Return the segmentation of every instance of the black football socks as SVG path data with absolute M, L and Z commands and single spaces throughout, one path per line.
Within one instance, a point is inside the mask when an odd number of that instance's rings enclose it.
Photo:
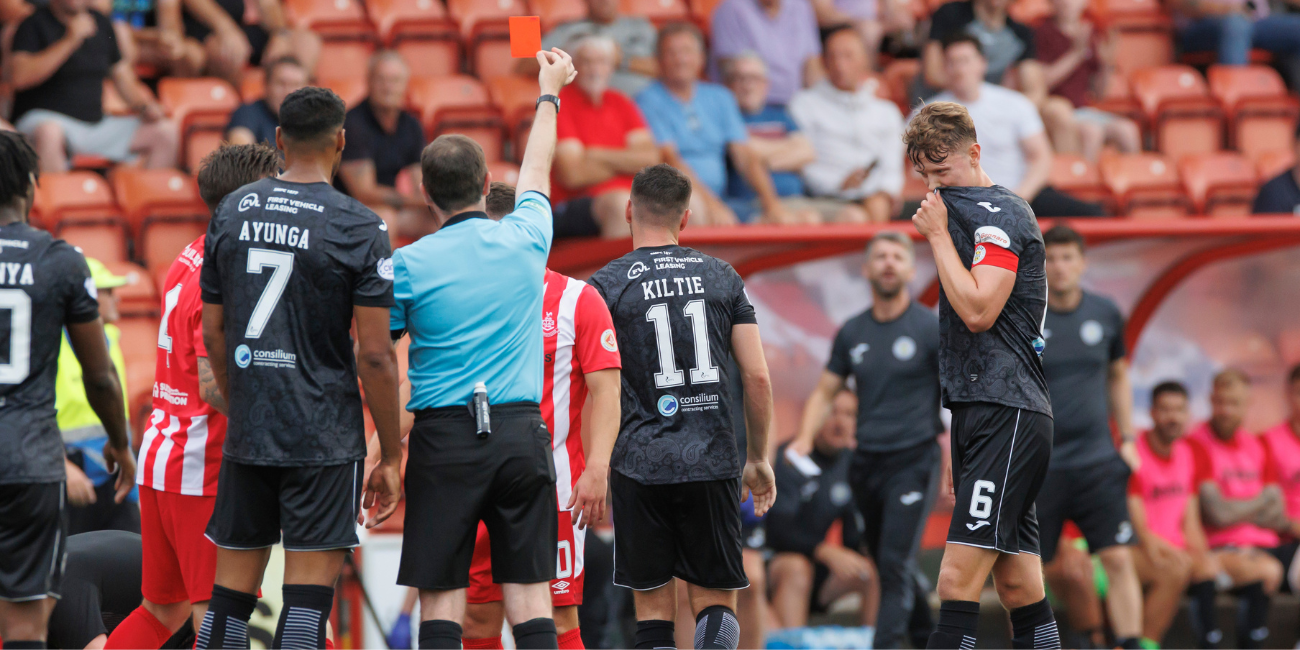
M 1036 603 L 1011 610 L 1010 614 L 1013 630 L 1012 647 L 1028 649 L 1060 649 L 1061 645 L 1057 624 L 1048 601 L 1045 598 Z
M 283 601 L 273 647 L 296 650 L 307 650 L 325 647 L 326 624 L 331 613 L 334 596 L 334 588 L 325 586 L 298 584 L 287 584 L 282 587 Z
M 703 609 L 696 618 L 696 629 L 694 639 L 694 647 L 698 649 L 722 649 L 735 650 L 739 643 L 739 625 L 734 612 L 730 608 L 720 605 L 714 605 Z
M 972 650 L 975 646 L 979 615 L 979 603 L 974 601 L 944 600 L 941 604 L 938 622 L 934 632 L 930 636 L 926 647 L 930 649 L 949 650 Z
M 1233 591 L 1239 596 L 1237 627 L 1237 647 L 1244 649 L 1261 648 L 1263 641 L 1269 637 L 1268 618 L 1271 598 L 1264 590 L 1262 582 L 1252 582 Z
M 446 620 L 428 620 L 420 623 L 418 637 L 418 649 L 423 650 L 459 650 L 462 646 L 462 626 L 452 621 Z
M 197 634 L 195 650 L 206 650 L 210 648 L 221 648 L 244 649 L 249 648 L 248 631 L 248 622 L 257 604 L 257 595 L 240 592 L 218 585 L 214 585 L 208 608 Z
M 1188 589 L 1188 594 L 1190 601 L 1189 613 L 1198 648 L 1205 649 L 1218 647 L 1223 635 L 1218 623 L 1216 607 L 1217 590 L 1214 580 L 1207 580 L 1191 584 Z
M 553 618 L 537 618 L 512 626 L 512 632 L 516 646 L 521 650 L 553 650 L 558 648 L 557 630 Z
M 635 641 L 635 648 L 639 650 L 672 649 L 676 647 L 674 622 L 667 620 L 646 620 L 637 622 Z

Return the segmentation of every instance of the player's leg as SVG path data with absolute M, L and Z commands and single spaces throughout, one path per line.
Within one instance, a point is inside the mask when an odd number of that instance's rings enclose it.
M 842 597 L 851 593 L 856 593 L 860 596 L 859 625 L 875 628 L 879 634 L 878 624 L 881 598 L 879 571 L 874 575 L 865 575 L 843 578 L 830 573 L 825 567 L 818 567 L 817 576 L 826 575 L 820 584 L 815 586 L 814 598 L 818 607 L 823 610 L 828 608 Z M 913 578 L 909 575 L 908 582 L 914 582 Z M 910 621 L 906 619 L 902 622 L 906 625 Z
M 212 596 L 196 636 L 196 649 L 244 647 L 248 644 L 247 632 L 248 622 L 257 602 L 257 594 L 273 545 L 280 541 L 281 514 L 279 485 L 281 468 L 248 465 L 226 458 L 221 464 L 216 502 L 204 535 L 217 546 Z
M 505 621 L 505 612 L 501 587 L 492 581 L 491 544 L 486 526 L 479 523 L 469 576 L 470 580 L 463 626 L 463 644 L 465 648 L 494 649 L 502 647 L 501 631 Z
M 814 577 L 814 565 L 810 559 L 800 553 L 778 553 L 771 560 L 768 567 L 772 596 L 772 604 L 780 628 L 801 627 L 806 625 L 809 612 L 809 603 L 812 596 Z
M 1191 582 L 1187 591 L 1189 598 L 1189 617 L 1193 631 L 1196 637 L 1198 648 L 1215 648 L 1223 637 L 1217 616 L 1217 600 L 1218 582 L 1221 575 L 1226 575 L 1217 552 L 1202 552 L 1191 555 Z
M 558 650 L 583 650 L 585 646 L 582 641 L 578 605 L 566 605 L 553 607 L 553 617 L 558 635 Z
M 1276 558 L 1258 549 L 1249 548 L 1220 551 L 1216 553 L 1226 573 L 1233 579 L 1233 592 L 1242 602 L 1238 610 L 1237 631 L 1237 648 L 1259 648 L 1269 634 L 1267 622 L 1272 595 L 1276 593 L 1283 578 L 1283 568 Z
M 550 583 L 552 611 L 557 633 L 557 644 L 560 650 L 580 650 L 584 648 L 578 610 L 583 601 L 585 582 L 585 557 L 586 529 L 579 529 L 573 524 L 571 511 L 559 511 L 557 521 L 559 536 L 556 561 L 557 577 Z
M 674 534 L 678 542 L 675 575 L 687 583 L 691 610 L 695 617 L 695 648 L 736 648 L 739 642 L 739 623 L 735 616 L 736 591 L 749 586 L 743 564 L 740 497 L 741 485 L 739 477 L 731 479 L 674 484 L 671 493 Z
M 634 645 L 638 648 L 673 647 L 677 606 L 677 586 L 674 574 L 678 554 L 676 538 L 671 520 L 673 505 L 667 497 L 675 487 L 670 485 L 646 486 L 616 471 L 612 471 L 610 477 L 611 510 L 613 526 L 618 533 L 614 535 L 614 584 L 633 590 L 637 627 Z
M 1162 558 L 1158 562 L 1139 546 L 1133 546 L 1132 551 L 1135 571 L 1141 584 L 1145 589 L 1143 609 L 1143 637 L 1156 643 L 1161 643 L 1179 609 L 1183 595 L 1187 588 L 1192 574 L 1192 561 L 1189 555 L 1180 551 Z
M 142 551 L 141 589 L 143 603 L 122 621 L 107 638 L 104 647 L 110 650 L 134 648 L 159 648 L 193 614 L 181 564 L 171 532 L 175 528 L 163 520 L 174 514 L 167 507 L 168 496 L 179 496 L 157 491 L 147 485 L 141 485 L 139 489 Z M 214 574 L 208 576 L 208 589 L 209 595 Z M 197 530 L 201 539 L 204 521 Z M 202 613 L 196 617 L 196 623 L 201 624 Z M 204 544 L 211 545 L 207 540 L 203 539 Z M 215 564 L 215 546 L 213 556 Z
M 1073 474 L 1080 477 L 1073 489 L 1076 495 L 1072 516 L 1087 540 L 1090 551 L 1098 556 L 1109 582 L 1106 605 L 1117 643 L 1123 648 L 1138 648 L 1143 628 L 1142 617 L 1142 594 L 1133 562 L 1130 545 L 1136 541 L 1128 513 L 1126 492 L 1131 470 L 1122 459 L 1115 457 L 1096 465 L 1078 470 Z
M 0 575 L 0 636 L 5 648 L 44 648 L 46 643 L 48 620 L 62 583 L 66 554 L 66 523 L 64 509 L 66 497 L 62 481 L 48 483 L 0 485 L 0 552 L 5 558 Z
M 687 582 L 687 589 L 691 610 L 694 614 L 696 623 L 693 647 L 699 649 L 737 649 L 739 642 L 739 623 L 735 617 L 736 597 L 737 590 L 708 588 Z
M 645 589 L 635 589 L 633 595 L 635 614 L 637 620 L 634 647 L 638 649 L 653 648 L 669 648 L 676 647 L 674 620 L 677 612 L 677 580 L 670 578 L 667 583 L 658 587 Z M 617 534 L 615 538 L 616 548 L 620 548 Z M 616 549 L 615 560 L 618 564 L 619 553 Z M 616 580 L 618 580 L 618 567 L 616 563 Z
M 1003 554 L 993 567 L 993 577 L 1000 601 L 1009 612 L 1013 629 L 1012 648 L 1060 648 L 1059 632 L 1051 609 L 1044 594 L 1041 559 L 1027 551 L 1015 555 Z
M 761 550 L 747 546 L 742 553 L 742 559 L 750 586 L 737 594 L 737 613 L 741 628 L 741 647 L 748 648 L 763 647 L 767 623 L 767 585 L 765 561 Z
M 1082 546 L 1082 538 L 1061 535 L 1057 545 L 1055 556 L 1051 563 L 1044 564 L 1044 575 L 1046 583 L 1067 612 L 1069 626 L 1092 647 L 1101 647 L 1105 646 L 1104 613 L 1101 601 L 1097 593 L 1094 567 L 1092 558 Z M 1040 492 L 1038 504 L 1043 504 L 1043 493 Z

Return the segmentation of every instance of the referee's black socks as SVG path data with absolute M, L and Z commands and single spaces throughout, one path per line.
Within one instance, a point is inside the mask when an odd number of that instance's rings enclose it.
M 334 588 L 325 586 L 300 584 L 287 584 L 282 587 L 283 601 L 274 641 L 274 648 L 297 649 L 325 648 L 326 624 L 331 613 L 334 597 Z
M 1045 598 L 1036 603 L 1011 610 L 1010 614 L 1013 630 L 1012 648 L 1021 649 L 1060 649 L 1061 645 L 1057 624 L 1048 601 Z
M 930 649 L 951 650 L 972 650 L 975 646 L 979 615 L 979 601 L 944 600 L 941 604 L 936 630 L 930 636 L 926 647 Z
M 702 609 L 696 619 L 697 624 L 694 639 L 694 647 L 698 649 L 722 649 L 735 650 L 739 643 L 739 626 L 734 611 L 727 607 L 720 605 L 715 605 Z
M 637 622 L 635 641 L 635 649 L 640 650 L 649 650 L 665 648 L 671 649 L 676 647 L 674 632 L 674 622 L 669 620 L 645 620 Z
M 240 592 L 218 585 L 214 585 L 208 608 L 197 634 L 195 650 L 205 650 L 209 648 L 226 648 L 243 649 L 249 647 L 247 629 L 249 620 L 257 604 L 257 595 Z
M 558 648 L 557 628 L 553 619 L 549 617 L 545 618 L 535 618 L 512 626 L 512 634 L 514 638 L 516 647 L 522 650 L 554 650 Z
M 460 624 L 447 620 L 428 620 L 420 623 L 418 637 L 418 649 L 423 650 L 459 650 L 462 646 L 462 636 L 463 630 Z

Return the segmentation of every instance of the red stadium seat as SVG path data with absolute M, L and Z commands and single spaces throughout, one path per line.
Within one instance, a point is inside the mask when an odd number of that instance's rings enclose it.
M 173 222 L 163 221 L 152 224 L 143 234 L 139 256 L 149 270 L 157 275 L 160 270 L 168 268 L 183 249 L 206 231 L 207 224 L 201 221 Z
M 1127 117 L 1140 125 L 1146 124 L 1146 117 L 1141 107 L 1134 98 L 1127 77 L 1118 71 L 1116 71 L 1107 77 L 1107 83 L 1102 95 L 1093 104 L 1097 109 Z
M 499 181 L 507 183 L 513 186 L 517 184 L 520 169 L 518 165 L 510 162 L 500 161 L 489 163 L 488 169 L 494 181 Z
M 289 23 L 301 28 L 307 28 L 327 39 L 369 40 L 374 37 L 375 31 L 360 0 L 285 0 L 284 7 L 285 17 Z
M 241 98 L 228 82 L 214 78 L 185 79 L 168 77 L 159 81 L 159 93 L 160 101 L 181 128 L 182 140 L 181 158 L 191 172 L 197 172 L 196 162 L 201 159 L 214 136 L 219 139 L 229 119 L 230 113 L 239 106 Z M 199 151 L 190 151 L 195 147 Z
M 1195 69 L 1182 65 L 1172 65 L 1138 70 L 1129 76 L 1133 94 L 1142 108 L 1155 134 L 1156 148 L 1163 153 L 1176 157 L 1190 153 L 1205 153 L 1220 150 L 1222 140 L 1222 110 L 1210 95 L 1204 80 Z
M 1294 149 L 1288 148 L 1264 152 L 1255 156 L 1255 163 L 1259 178 L 1263 183 L 1272 179 L 1296 165 L 1296 159 Z
M 365 79 L 368 71 L 369 60 L 375 49 L 374 43 L 360 41 L 328 41 L 323 44 L 315 72 L 316 79 L 321 83 L 328 79 Z
M 80 248 L 85 255 L 106 263 L 113 262 L 124 262 L 128 260 L 128 242 L 127 231 L 124 225 L 119 223 L 67 223 L 57 230 L 56 236 Z
M 562 23 L 585 18 L 588 13 L 587 4 L 582 0 L 529 0 L 528 5 L 531 12 L 539 16 L 543 33 L 547 33 L 556 26 Z
M 1246 215 L 1250 213 L 1258 182 L 1257 171 L 1248 159 L 1236 152 L 1219 152 L 1185 156 L 1179 163 L 1179 171 L 1187 194 L 1191 200 L 1196 213 L 1212 216 Z
M 500 160 L 506 135 L 505 124 L 498 109 L 492 105 L 485 87 L 474 78 L 462 75 L 425 78 L 412 78 L 408 93 L 408 104 L 420 114 L 427 134 L 430 139 L 449 132 L 462 133 L 475 139 L 482 147 L 489 161 Z
M 156 364 L 159 321 L 152 317 L 128 317 L 121 319 L 115 324 L 121 332 L 120 342 L 126 366 L 125 370 L 130 413 L 128 415 L 136 426 L 145 420 L 141 417 L 141 409 L 147 414 L 150 409 Z M 138 436 L 144 431 L 143 427 L 135 426 L 134 430 Z
M 523 0 L 449 0 L 447 9 L 450 15 L 460 26 L 471 70 L 482 79 L 510 73 L 515 65 L 510 56 L 508 22 L 509 16 L 528 15 L 528 10 Z
M 513 75 L 507 75 L 486 80 L 486 84 L 493 103 L 500 109 L 510 133 L 509 140 L 513 146 L 513 156 L 517 161 L 522 154 L 523 148 L 535 114 L 535 101 L 539 92 L 536 78 Z
M 204 157 L 219 147 L 223 141 L 224 136 L 221 132 L 199 131 L 190 135 L 186 140 L 185 149 L 184 168 L 197 175 Z
M 1106 203 L 1114 202 L 1097 166 L 1079 155 L 1065 154 L 1056 154 L 1053 159 L 1053 166 L 1048 181 L 1053 187 L 1086 201 Z
M 1182 190 L 1176 168 L 1166 156 L 1150 153 L 1124 155 L 1114 154 L 1104 156 L 1100 163 L 1101 177 L 1116 199 L 1120 211 L 1131 217 L 1165 217 L 1187 215 L 1188 201 Z
M 652 22 L 659 27 L 671 22 L 690 21 L 690 11 L 684 0 L 620 0 L 621 7 L 624 14 L 643 17 Z
M 43 174 L 37 187 L 33 210 L 33 220 L 55 233 L 66 223 L 110 223 L 121 226 L 125 224 L 112 191 L 102 176 L 89 171 L 72 171 L 72 172 Z
M 905 116 L 910 112 L 912 99 L 909 94 L 911 85 L 921 69 L 920 59 L 912 58 L 905 59 L 895 59 L 884 66 L 882 75 L 889 89 L 890 99 L 896 103 Z
M 118 168 L 111 176 L 111 183 L 126 220 L 141 241 L 144 234 L 156 221 L 196 221 L 206 223 L 209 217 L 208 210 L 200 196 L 198 186 L 194 178 L 177 170 L 169 169 L 140 169 Z
M 159 295 L 152 276 L 147 270 L 133 263 L 127 262 L 110 262 L 105 265 L 116 275 L 125 276 L 128 280 L 128 284 L 115 290 L 119 303 L 119 309 L 124 317 L 140 316 L 147 317 L 159 317 L 160 303 Z
M 1173 62 L 1173 35 L 1172 26 L 1168 18 L 1162 15 L 1152 14 L 1116 20 L 1114 24 L 1114 58 L 1116 69 L 1125 74 L 1144 68 L 1167 65 Z
M 1300 102 L 1288 94 L 1281 76 L 1271 67 L 1259 65 L 1243 66 L 1216 65 L 1209 68 L 1208 79 L 1210 92 L 1222 105 L 1229 119 L 1229 145 L 1248 156 L 1259 152 L 1290 146 L 1300 112 Z
M 440 0 L 367 0 L 366 5 L 371 18 L 375 23 L 381 42 L 401 52 L 406 59 L 415 76 L 429 76 L 454 74 L 460 71 L 460 34 Z

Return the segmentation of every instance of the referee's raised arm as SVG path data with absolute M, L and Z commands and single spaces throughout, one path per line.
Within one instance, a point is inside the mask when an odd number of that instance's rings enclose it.
M 557 138 L 556 131 L 557 116 L 560 107 L 558 95 L 561 89 L 575 78 L 576 74 L 570 55 L 557 47 L 549 51 L 539 51 L 536 56 L 541 68 L 539 75 L 540 96 L 537 102 L 535 119 L 526 146 L 516 187 L 516 196 L 522 196 L 525 192 L 534 191 L 549 196 L 551 168 Z

